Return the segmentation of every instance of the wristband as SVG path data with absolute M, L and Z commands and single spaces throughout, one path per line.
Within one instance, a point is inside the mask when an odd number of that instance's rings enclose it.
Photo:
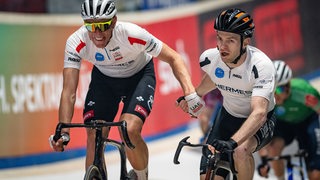
M 186 96 L 185 95 L 185 100 L 188 101 L 192 100 L 197 97 L 199 96 L 196 94 L 198 93 L 194 92 L 190 94 Z
M 238 148 L 238 145 L 236 141 L 231 138 L 230 138 L 229 142 L 231 142 L 231 146 L 234 150 L 237 146 Z

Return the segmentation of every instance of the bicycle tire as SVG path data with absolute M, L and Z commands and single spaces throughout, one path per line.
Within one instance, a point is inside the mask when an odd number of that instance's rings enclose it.
M 103 180 L 102 177 L 101 173 L 100 172 L 98 167 L 94 165 L 91 165 L 88 169 L 85 174 L 84 180 Z

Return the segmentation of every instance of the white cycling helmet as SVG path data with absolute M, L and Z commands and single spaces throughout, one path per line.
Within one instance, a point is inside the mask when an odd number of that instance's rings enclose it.
M 273 61 L 274 66 L 276 70 L 276 80 L 277 86 L 285 85 L 286 84 L 291 80 L 292 76 L 292 71 L 290 67 L 283 61 L 279 60 L 274 60 L 276 61 Z
M 116 15 L 117 11 L 114 0 L 85 0 L 82 5 L 81 9 L 81 13 L 83 20 L 92 19 L 110 19 L 114 17 Z

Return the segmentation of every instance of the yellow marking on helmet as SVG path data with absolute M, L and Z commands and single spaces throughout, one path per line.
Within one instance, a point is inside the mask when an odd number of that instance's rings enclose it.
M 235 16 L 238 18 L 246 13 L 243 12 L 241 12 Z M 248 17 L 246 17 L 242 19 L 244 22 L 247 22 L 251 19 Z
M 237 14 L 236 17 L 238 18 L 244 14 L 244 12 L 241 12 Z

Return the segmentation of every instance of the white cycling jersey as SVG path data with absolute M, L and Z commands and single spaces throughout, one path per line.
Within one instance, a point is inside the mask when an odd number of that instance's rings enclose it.
M 203 52 L 200 57 L 200 63 L 201 69 L 207 73 L 220 91 L 223 96 L 223 105 L 227 111 L 227 112 L 236 117 L 242 118 L 246 118 L 250 115 L 251 111 L 250 101 L 252 96 L 260 96 L 266 98 L 269 102 L 268 110 L 270 111 L 274 108 L 275 102 L 274 96 L 275 82 L 275 70 L 272 62 L 263 52 L 256 48 L 251 46 L 247 46 L 247 57 L 243 64 L 237 67 L 230 69 L 222 60 L 220 56 L 218 48 L 209 49 Z
M 112 37 L 106 47 L 102 48 L 97 48 L 89 38 L 88 31 L 83 25 L 69 37 L 66 43 L 64 62 L 64 68 L 75 68 L 80 69 L 82 59 L 87 60 L 93 64 L 104 74 L 111 77 L 130 77 L 138 72 L 154 57 L 158 56 L 162 48 L 162 42 L 147 31 L 137 25 L 127 22 L 120 22 L 118 21 L 113 31 Z

